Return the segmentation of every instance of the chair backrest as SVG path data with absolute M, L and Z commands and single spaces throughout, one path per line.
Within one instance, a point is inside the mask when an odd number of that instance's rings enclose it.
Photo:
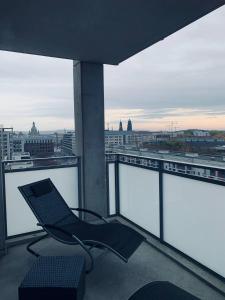
M 25 199 L 27 203 L 40 223 L 47 224 L 62 226 L 80 221 L 74 214 L 69 207 L 50 179 L 50 178 L 39 181 L 33 183 L 17 187 Z

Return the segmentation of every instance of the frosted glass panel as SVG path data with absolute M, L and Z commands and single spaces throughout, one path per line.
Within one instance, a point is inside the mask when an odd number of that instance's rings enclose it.
M 7 232 L 8 236 L 26 233 L 31 231 L 40 230 L 40 227 L 36 226 L 37 221 L 28 205 L 26 204 L 25 200 L 20 193 L 17 187 L 23 185 L 36 181 L 41 180 L 46 178 L 50 178 L 53 182 L 70 207 L 78 207 L 78 172 L 77 167 L 71 167 L 69 168 L 49 169 L 32 171 L 18 172 L 6 173 L 5 176 L 6 207 L 7 221 Z
M 225 248 L 225 187 L 218 185 L 180 177 L 172 175 L 164 174 L 164 240 L 178 249 L 221 275 L 225 277 L 225 260 L 224 258 Z
M 110 163 L 109 166 L 109 175 L 108 173 L 109 181 L 109 211 L 110 215 L 112 215 L 116 213 L 115 195 L 115 164 Z
M 125 217 L 129 219 L 150 232 L 155 235 L 159 237 L 159 176 L 158 172 L 136 167 L 130 166 L 123 164 L 119 164 L 119 176 L 120 198 L 120 213 Z

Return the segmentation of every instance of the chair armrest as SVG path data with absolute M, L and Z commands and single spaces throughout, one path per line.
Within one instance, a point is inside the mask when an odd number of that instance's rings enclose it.
M 109 223 L 104 217 L 97 213 L 93 211 L 87 209 L 79 208 L 70 208 L 71 210 L 75 210 L 79 212 L 83 212 L 93 215 L 98 218 L 102 220 L 106 223 Z

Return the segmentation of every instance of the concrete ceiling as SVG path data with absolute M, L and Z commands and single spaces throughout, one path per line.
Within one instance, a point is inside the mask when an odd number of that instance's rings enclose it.
M 3 50 L 70 59 L 108 64 L 118 64 L 133 55 L 150 46 L 219 7 L 225 4 L 225 0 L 0 0 L 0 50 Z

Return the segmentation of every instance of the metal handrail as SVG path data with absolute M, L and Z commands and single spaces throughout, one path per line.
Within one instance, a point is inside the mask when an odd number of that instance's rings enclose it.
M 70 158 L 77 159 L 80 157 L 76 156 L 63 156 L 61 157 L 55 157 L 39 158 L 29 159 L 13 160 L 2 160 L 2 163 L 8 163 L 23 162 L 27 162 L 40 161 L 53 160 L 68 159 L 72 159 Z

